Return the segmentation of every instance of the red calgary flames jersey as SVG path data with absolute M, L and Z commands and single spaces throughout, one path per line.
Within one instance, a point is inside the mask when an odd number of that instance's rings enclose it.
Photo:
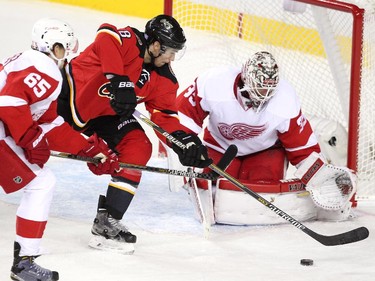
M 83 128 L 89 120 L 106 115 L 116 115 L 110 105 L 110 97 L 107 88 L 110 82 L 105 75 L 110 74 L 127 76 L 134 82 L 138 103 L 145 102 L 146 108 L 151 114 L 151 119 L 164 128 L 171 131 L 186 129 L 178 122 L 175 105 L 175 101 L 178 83 L 169 64 L 159 68 L 144 64 L 144 55 L 146 51 L 146 43 L 143 33 L 132 27 L 127 27 L 119 29 L 109 24 L 102 24 L 98 30 L 97 35 L 93 43 L 86 48 L 78 57 L 74 58 L 66 68 L 67 75 L 71 93 L 70 102 L 73 120 L 76 127 Z

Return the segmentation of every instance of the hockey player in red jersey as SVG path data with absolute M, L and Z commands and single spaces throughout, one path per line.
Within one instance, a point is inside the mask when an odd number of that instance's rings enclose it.
M 112 149 L 116 151 L 120 161 L 140 165 L 146 165 L 151 156 L 152 149 L 150 141 L 140 125 L 132 115 L 137 104 L 144 103 L 151 116 L 151 120 L 170 132 L 188 147 L 183 151 L 176 146 L 169 144 L 179 156 L 181 163 L 187 166 L 205 167 L 211 163 L 207 156 L 207 151 L 195 134 L 185 134 L 186 128 L 179 123 L 175 101 L 178 84 L 170 63 L 184 52 L 186 39 L 183 31 L 178 22 L 171 16 L 159 15 L 147 22 L 144 33 L 132 27 L 118 28 L 109 24 L 103 24 L 99 27 L 95 40 L 80 55 L 73 59 L 65 69 L 66 85 L 59 98 L 59 113 L 76 129 L 88 135 L 96 133 L 106 141 Z M 99 196 L 98 211 L 92 229 L 93 236 L 89 243 L 90 246 L 98 249 L 113 248 L 125 253 L 133 253 L 136 237 L 120 221 L 131 203 L 141 179 L 141 172 L 127 169 L 123 169 L 113 174 L 108 186 L 106 196 Z
M 87 139 L 79 133 L 73 130 L 57 113 L 57 99 L 62 86 L 62 77 L 59 69 L 68 54 L 76 52 L 78 42 L 74 35 L 72 28 L 65 22 L 55 19 L 46 18 L 36 22 L 32 31 L 32 49 L 15 55 L 4 61 L 0 66 L 0 175 L 0 184 L 6 193 L 11 193 L 23 189 L 24 193 L 17 211 L 16 224 L 16 237 L 14 245 L 14 261 L 11 270 L 11 279 L 16 280 L 39 281 L 53 281 L 59 279 L 58 273 L 44 268 L 35 263 L 34 259 L 40 255 L 40 243 L 46 226 L 56 180 L 53 174 L 45 164 L 48 160 L 50 155 L 50 150 L 64 151 L 90 157 L 96 157 L 102 154 L 103 162 L 97 165 L 88 164 L 93 173 L 98 174 L 110 173 L 119 168 L 117 156 L 108 148 L 104 141 L 100 139 L 95 135 Z
M 254 184 L 258 184 L 256 191 L 268 193 L 268 198 L 278 206 L 283 199 L 288 211 L 300 219 L 308 219 L 315 217 L 316 209 L 336 210 L 340 219 L 347 217 L 350 206 L 349 200 L 355 189 L 354 175 L 345 168 L 339 169 L 327 164 L 320 153 L 320 146 L 309 122 L 302 113 L 300 103 L 293 87 L 279 75 L 279 67 L 273 55 L 264 51 L 256 53 L 244 63 L 242 69 L 237 67 L 225 67 L 212 69 L 198 76 L 193 84 L 183 91 L 178 97 L 178 108 L 181 123 L 190 129 L 191 133 L 201 133 L 204 122 L 208 118 L 203 137 L 204 143 L 208 148 L 209 157 L 216 161 L 230 144 L 235 144 L 238 148 L 238 154 L 226 171 L 231 175 L 245 183 L 253 184 L 250 188 L 256 189 Z M 216 222 L 238 224 L 267 223 L 267 211 L 263 212 L 262 205 L 255 211 L 257 203 L 239 189 L 225 181 L 221 181 L 220 186 L 216 186 L 214 213 Z M 280 182 L 285 178 L 288 162 L 299 168 L 296 174 L 302 181 L 284 184 L 284 191 Z M 303 184 L 307 184 L 308 189 L 315 204 L 311 204 L 302 198 L 312 199 L 303 195 Z M 277 195 L 290 193 L 295 200 L 284 200 L 286 197 Z M 333 183 L 332 179 L 337 179 L 344 175 L 339 184 Z M 319 173 L 313 173 L 314 167 Z M 305 175 L 311 173 L 310 178 Z

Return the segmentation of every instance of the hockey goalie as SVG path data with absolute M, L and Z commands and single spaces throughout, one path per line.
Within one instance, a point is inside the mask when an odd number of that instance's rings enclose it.
M 330 151 L 328 141 L 323 150 L 318 140 L 320 135 L 313 131 L 311 124 L 302 112 L 297 94 L 292 86 L 285 80 L 273 55 L 265 51 L 259 51 L 252 56 L 240 67 L 227 66 L 211 69 L 197 77 L 194 82 L 178 96 L 179 121 L 193 132 L 203 135 L 204 144 L 208 147 L 209 156 L 216 163 L 228 146 L 234 143 L 238 148 L 237 156 L 225 171 L 281 209 L 298 220 L 303 221 L 316 219 L 338 221 L 347 220 L 351 213 L 351 198 L 356 190 L 356 176 L 349 168 L 334 165 L 331 152 L 327 158 L 322 152 Z M 187 179 L 185 185 L 193 196 L 193 201 L 197 202 L 209 224 L 219 223 L 237 225 L 282 223 L 279 217 L 222 177 L 215 182 L 205 180 Z M 295 169 L 294 178 L 290 180 L 285 180 L 289 164 Z M 335 128 L 331 133 L 339 132 L 344 139 L 345 133 Z M 327 137 L 327 126 L 323 127 L 323 137 Z M 330 145 L 337 145 L 337 140 Z M 203 172 L 210 172 L 206 167 Z

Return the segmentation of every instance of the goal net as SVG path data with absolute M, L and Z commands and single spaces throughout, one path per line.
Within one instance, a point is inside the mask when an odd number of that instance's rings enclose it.
M 165 13 L 172 15 L 178 20 L 185 31 L 187 39 L 187 50 L 181 61 L 174 62 L 174 69 L 179 80 L 181 91 L 191 83 L 198 74 L 211 67 L 223 65 L 240 65 L 253 53 L 260 50 L 267 50 L 273 53 L 279 63 L 281 75 L 294 86 L 302 103 L 302 111 L 310 117 L 324 151 L 334 152 L 331 160 L 337 165 L 345 165 L 357 172 L 358 180 L 358 190 L 355 200 L 375 199 L 375 120 L 375 2 L 371 0 L 346 0 L 347 2 L 324 0 L 194 0 L 189 1 L 177 0 L 165 0 Z

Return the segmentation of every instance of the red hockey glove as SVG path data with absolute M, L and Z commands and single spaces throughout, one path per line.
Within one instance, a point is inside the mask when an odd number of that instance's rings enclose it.
M 21 139 L 18 144 L 24 151 L 26 159 L 31 163 L 39 165 L 42 169 L 43 166 L 48 160 L 50 156 L 50 151 L 48 143 L 45 137 L 42 129 L 35 122 L 34 125 L 25 133 Z
M 115 172 L 120 169 L 117 155 L 110 149 L 104 141 L 95 134 L 87 139 L 89 145 L 77 154 L 88 157 L 101 158 L 101 161 L 97 163 L 87 163 L 89 170 L 96 175 L 111 174 Z

